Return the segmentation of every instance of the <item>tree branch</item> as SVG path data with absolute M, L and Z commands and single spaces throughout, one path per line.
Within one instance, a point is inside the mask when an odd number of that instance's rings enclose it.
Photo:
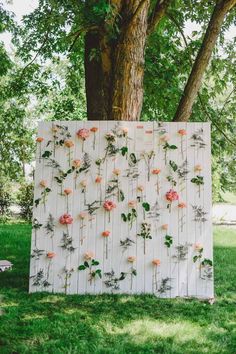
M 203 76 L 208 65 L 214 48 L 223 23 L 224 19 L 226 15 L 236 4 L 236 0 L 222 0 L 217 2 L 213 12 L 206 32 L 200 49 L 193 65 L 192 70 L 189 77 L 182 96 L 175 114 L 173 121 L 188 121 L 192 111 L 192 107 L 197 96 L 202 82 Z
M 95 26 L 91 26 L 83 28 L 82 28 L 79 30 L 69 35 L 71 38 L 71 36 L 75 36 L 74 40 L 73 40 L 71 45 L 70 46 L 68 50 L 68 52 L 71 52 L 76 42 L 82 33 L 87 33 L 89 31 L 95 30 L 99 28 L 100 27 L 93 25 Z
M 198 98 L 202 109 L 208 118 L 216 128 L 225 138 L 228 142 L 235 146 L 236 146 L 236 142 L 232 141 L 227 135 L 212 118 L 208 111 L 207 110 L 203 101 L 203 99 L 200 93 L 198 93 Z M 168 15 L 169 19 L 171 20 L 179 31 L 182 37 L 185 44 L 186 48 L 188 52 L 189 61 L 192 66 L 193 62 L 191 54 L 188 49 L 188 44 L 187 39 L 181 27 L 176 19 L 174 18 L 169 14 Z M 219 114 L 220 117 L 226 105 L 229 101 L 228 101 L 231 96 L 235 90 L 235 88 L 234 88 L 227 97 L 223 106 Z
M 148 22 L 148 34 L 150 34 L 155 28 L 163 17 L 165 16 L 167 9 L 169 6 L 172 0 L 158 0 L 153 10 L 153 11 L 149 17 Z

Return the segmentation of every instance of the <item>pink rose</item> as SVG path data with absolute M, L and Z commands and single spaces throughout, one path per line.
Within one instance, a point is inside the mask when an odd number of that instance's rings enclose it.
M 128 262 L 132 263 L 135 262 L 136 258 L 135 256 L 130 256 L 127 258 Z
M 196 243 L 194 246 L 195 250 L 199 252 L 200 251 L 203 249 L 203 245 L 200 243 Z
M 171 189 L 166 193 L 166 197 L 167 201 L 171 202 L 175 201 L 179 199 L 179 196 L 177 192 L 172 189 Z
M 116 208 L 116 204 L 112 201 L 108 200 L 103 203 L 103 207 L 106 211 L 110 211 L 115 208 Z
M 83 140 L 85 140 L 89 137 L 90 133 L 90 131 L 88 129 L 84 128 L 82 129 L 81 129 L 76 133 L 78 137 L 79 138 Z
M 137 204 L 136 200 L 132 200 L 128 202 L 128 207 L 131 208 L 135 208 Z
M 73 219 L 71 215 L 66 213 L 64 214 L 59 218 L 59 222 L 63 225 L 71 224 L 73 223 Z
M 106 230 L 102 232 L 102 236 L 105 237 L 109 237 L 110 235 L 110 231 Z
M 84 258 L 85 260 L 89 260 L 94 259 L 95 255 L 93 252 L 89 251 L 84 254 Z
M 180 129 L 178 132 L 178 134 L 182 136 L 187 135 L 187 131 L 184 129 Z
M 182 202 L 178 204 L 178 207 L 184 209 L 182 208 L 186 208 L 187 204 L 186 206 L 186 203 Z
M 161 262 L 159 259 L 153 259 L 152 264 L 156 266 L 160 266 Z

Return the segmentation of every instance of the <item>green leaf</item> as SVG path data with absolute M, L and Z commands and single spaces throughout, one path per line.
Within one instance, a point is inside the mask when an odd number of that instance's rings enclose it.
M 193 261 L 195 264 L 198 259 L 198 256 L 195 255 L 193 258 Z
M 89 268 L 89 263 L 86 261 L 85 260 L 84 265 L 86 268 Z
M 150 209 L 150 207 L 149 203 L 145 202 L 144 203 L 143 201 L 142 206 L 147 213 Z
M 83 265 L 80 265 L 78 268 L 78 270 L 85 270 L 87 268 Z
M 92 265 L 94 266 L 99 265 L 99 261 L 93 260 L 92 261 Z
M 125 198 L 124 193 L 122 190 L 119 190 L 119 199 L 122 201 L 124 201 Z
M 52 151 L 47 150 L 45 151 L 44 152 L 42 155 L 43 158 L 48 158 L 52 155 Z
M 128 151 L 128 147 L 125 146 L 121 148 L 121 152 L 122 156 L 125 156 Z
M 175 145 L 169 145 L 169 148 L 173 150 L 177 149 L 179 148 Z
M 39 205 L 41 198 L 39 198 L 34 201 L 36 207 Z
M 169 163 L 173 171 L 176 172 L 178 168 L 178 166 L 174 161 L 170 160 Z
M 127 220 L 127 216 L 123 213 L 122 212 L 121 217 L 125 223 Z

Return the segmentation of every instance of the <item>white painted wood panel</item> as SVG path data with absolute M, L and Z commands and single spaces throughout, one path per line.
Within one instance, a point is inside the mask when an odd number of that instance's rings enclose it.
M 211 181 L 210 142 L 210 125 L 206 123 L 118 122 L 109 121 L 67 122 L 40 122 L 37 136 L 44 140 L 37 143 L 35 182 L 34 228 L 32 234 L 30 282 L 30 291 L 63 292 L 67 294 L 104 293 L 152 293 L 161 297 L 193 296 L 201 298 L 208 298 L 214 296 L 212 274 Z M 179 196 L 172 201 L 167 201 L 166 192 L 173 196 L 173 190 Z M 110 212 L 103 207 L 111 205 Z M 46 186 L 42 186 L 42 180 Z

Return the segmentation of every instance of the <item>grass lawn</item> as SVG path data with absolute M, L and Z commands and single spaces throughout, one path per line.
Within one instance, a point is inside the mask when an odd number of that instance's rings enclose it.
M 79 296 L 50 295 L 45 293 L 27 294 L 28 280 L 30 236 L 30 225 L 8 225 L 0 227 L 0 259 L 6 258 L 14 263 L 13 272 L 0 273 L 0 353 L 50 353 L 54 354 L 67 353 L 110 353 L 114 354 L 131 353 L 173 353 L 177 354 L 204 353 L 236 353 L 236 229 L 222 228 L 216 228 L 214 233 L 215 249 L 214 259 L 215 263 L 216 304 L 212 305 L 194 300 L 172 300 L 158 299 L 153 296 L 125 296 L 121 295 Z

